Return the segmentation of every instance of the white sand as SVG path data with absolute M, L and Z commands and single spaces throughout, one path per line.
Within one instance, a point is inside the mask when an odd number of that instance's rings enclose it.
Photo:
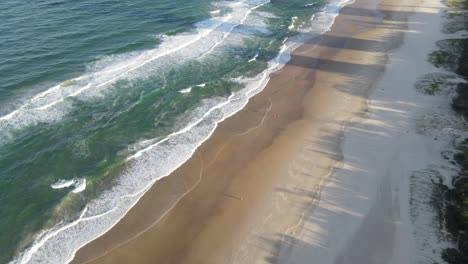
M 448 98 L 429 96 L 418 93 L 413 86 L 419 77 L 427 73 L 440 72 L 427 62 L 427 55 L 435 49 L 435 41 L 446 38 L 440 31 L 443 6 L 436 0 L 421 0 L 417 12 L 410 17 L 409 26 L 402 46 L 390 53 L 389 60 L 384 76 L 378 83 L 368 101 L 369 107 L 365 116 L 353 122 L 346 131 L 343 146 L 344 162 L 323 190 L 321 199 L 316 208 L 308 215 L 303 228 L 297 237 L 302 243 L 296 245 L 289 254 L 289 263 L 342 263 L 353 264 L 376 263 L 434 263 L 430 260 L 439 260 L 440 256 L 438 251 L 434 252 L 422 249 L 410 217 L 410 176 L 416 171 L 426 168 L 432 164 L 445 162 L 441 159 L 440 151 L 448 144 L 441 134 L 436 141 L 434 135 L 417 133 L 416 122 L 421 119 L 425 113 L 437 106 L 447 105 Z M 424 238 L 426 242 L 432 243 L 429 236 Z M 416 0 L 411 5 L 417 4 Z

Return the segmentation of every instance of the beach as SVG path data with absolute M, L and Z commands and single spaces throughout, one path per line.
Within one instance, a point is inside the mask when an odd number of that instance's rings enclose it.
M 321 36 L 312 36 L 291 54 L 291 60 L 279 71 L 273 74 L 265 89 L 253 97 L 242 110 L 220 123 L 211 137 L 200 146 L 192 157 L 170 175 L 157 181 L 122 219 L 106 233 L 79 250 L 71 263 L 414 263 L 417 257 L 409 213 L 409 190 L 408 175 L 439 155 L 437 145 L 430 149 L 433 139 L 414 132 L 411 124 L 422 108 L 434 102 L 421 100 L 412 87 L 419 75 L 431 69 L 425 57 L 436 41 L 442 6 L 437 0 L 400 1 L 396 0 L 357 0 L 343 8 L 329 31 Z
M 445 227 L 436 216 L 435 210 L 428 197 L 434 195 L 433 184 L 438 180 L 449 182 L 455 166 L 442 158 L 441 153 L 451 148 L 453 135 L 462 131 L 457 123 L 452 121 L 453 111 L 446 96 L 429 96 L 417 91 L 413 86 L 426 74 L 441 71 L 428 62 L 427 55 L 436 49 L 435 42 L 445 37 L 440 31 L 443 20 L 442 15 L 445 7 L 437 1 L 417 1 L 412 4 L 420 7 L 413 10 L 410 3 L 401 6 L 400 13 L 413 12 L 410 16 L 392 25 L 406 32 L 403 42 L 400 47 L 389 52 L 385 73 L 370 94 L 365 110 L 361 116 L 354 117 L 347 128 L 342 146 L 344 159 L 327 186 L 323 189 L 320 201 L 304 225 L 300 236 L 291 240 L 293 245 L 299 243 L 289 254 L 290 258 L 283 263 L 305 263 L 309 260 L 319 263 L 446 263 L 441 257 L 441 249 L 452 245 L 443 234 Z M 442 177 L 438 178 L 431 174 L 431 170 Z M 435 201 L 442 199 L 435 196 Z

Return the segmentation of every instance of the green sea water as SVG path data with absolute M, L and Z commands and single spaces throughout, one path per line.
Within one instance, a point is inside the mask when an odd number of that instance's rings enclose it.
M 302 25 L 310 22 L 311 17 L 325 6 L 325 1 L 285 0 L 216 1 L 202 0 L 136 0 L 132 1 L 90 0 L 77 1 L 65 0 L 22 1 L 17 0 L 0 1 L 0 132 L 0 263 L 37 263 L 65 263 L 75 250 L 113 224 L 129 209 L 148 186 L 180 163 L 172 160 L 183 160 L 205 137 L 214 126 L 228 112 L 229 104 L 248 99 L 243 90 L 265 79 L 266 71 L 278 56 L 286 41 L 294 39 Z M 73 183 L 63 188 L 51 188 L 59 181 Z M 57 244 L 62 245 L 59 251 L 54 250 Z M 167 160 L 163 157 L 177 157 Z

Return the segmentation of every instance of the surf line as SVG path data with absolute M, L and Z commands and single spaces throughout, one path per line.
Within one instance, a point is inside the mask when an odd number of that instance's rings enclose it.
M 180 50 L 189 46 L 197 42 L 201 39 L 211 34 L 217 28 L 230 19 L 233 16 L 229 15 L 224 17 L 221 21 L 211 28 L 200 34 L 193 40 L 174 48 L 157 55 L 150 59 L 138 65 L 137 65 L 105 82 L 95 86 L 95 88 L 98 88 L 108 84 L 129 73 L 134 71 L 155 60 L 169 55 Z M 61 98 L 49 104 L 40 107 L 35 109 L 43 110 L 49 108 L 57 103 L 62 102 L 65 98 L 69 97 L 73 97 L 92 87 L 90 84 L 87 85 L 71 94 Z M 270 2 L 270 0 L 266 2 L 258 5 L 248 10 L 246 15 L 244 16 L 239 25 L 235 25 L 227 35 L 223 37 L 221 41 L 213 46 L 210 51 L 220 44 L 232 31 L 236 27 L 240 25 L 245 23 L 246 18 L 249 16 L 252 11 Z M 245 2 L 238 2 L 237 5 Z
M 134 71 L 155 60 L 169 55 L 180 50 L 189 46 L 197 42 L 203 38 L 209 35 L 217 28 L 232 17 L 231 15 L 228 15 L 219 22 L 209 29 L 205 30 L 201 30 L 198 35 L 194 39 L 172 49 L 162 52 L 151 58 L 145 61 L 106 81 L 95 86 L 88 84 L 73 92 L 72 93 L 52 102 L 32 109 L 30 110 L 45 110 L 63 101 L 67 98 L 76 96 L 89 89 L 93 87 L 98 88 L 106 85 Z M 0 121 L 4 121 L 10 119 L 17 114 L 21 110 L 27 107 L 31 102 L 48 94 L 56 90 L 60 89 L 61 85 L 59 84 L 43 92 L 29 100 L 26 103 L 10 113 L 0 117 Z M 269 1 L 256 6 L 247 12 L 248 14 L 244 17 L 246 18 L 251 11 L 269 2 Z M 87 75 L 76 78 L 74 80 L 79 80 L 84 79 Z M 245 2 L 235 3 L 238 4 Z M 244 21 L 244 19 L 240 21 Z
M 207 166 L 209 167 L 215 163 L 221 153 L 224 149 L 229 143 L 233 138 L 233 137 L 237 137 L 245 135 L 261 127 L 263 124 L 270 111 L 272 108 L 273 104 L 270 97 L 268 100 L 270 104 L 268 108 L 266 110 L 264 114 L 260 123 L 254 127 L 250 128 L 247 130 L 241 133 L 232 135 L 222 146 L 218 151 L 215 156 L 215 157 L 211 163 Z
M 174 208 L 178 203 L 181 199 L 182 199 L 196 187 L 201 182 L 203 174 L 204 168 L 204 160 L 202 156 L 198 150 L 195 151 L 195 152 L 200 161 L 200 165 L 199 178 L 198 178 L 196 183 L 178 198 L 170 208 L 165 212 L 154 222 L 148 227 L 141 231 L 139 233 L 125 241 L 119 244 L 104 252 L 103 254 L 85 262 L 82 264 L 87 264 L 108 254 L 115 249 L 134 240 L 151 229 Z M 76 251 L 75 251 L 70 261 L 75 257 Z
M 247 18 L 251 13 L 251 12 L 260 7 L 266 4 L 270 3 L 270 0 L 266 1 L 268 2 L 262 3 L 260 4 L 251 8 L 247 11 L 245 16 L 241 19 L 239 23 L 231 27 L 227 33 L 223 34 L 223 36 L 220 41 L 216 42 L 209 50 L 200 56 L 200 58 L 202 58 L 206 55 L 210 53 L 218 46 L 231 34 L 233 30 L 239 26 L 244 24 Z M 218 28 L 219 26 L 215 27 Z
M 112 209 L 108 211 L 101 214 L 96 215 L 87 217 L 84 217 L 87 211 L 87 207 L 85 207 L 79 218 L 75 221 L 68 224 L 56 230 L 55 230 L 51 233 L 47 234 L 41 239 L 40 239 L 38 243 L 33 244 L 33 246 L 27 251 L 25 253 L 21 258 L 20 264 L 24 264 L 30 261 L 33 255 L 51 238 L 55 236 L 65 230 L 77 225 L 78 224 L 83 221 L 86 221 L 95 219 L 106 215 L 115 210 L 113 209 Z

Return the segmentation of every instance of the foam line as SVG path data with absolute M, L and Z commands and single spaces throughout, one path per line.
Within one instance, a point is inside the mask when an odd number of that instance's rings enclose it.
M 156 60 L 174 53 L 188 47 L 209 35 L 225 22 L 232 18 L 232 15 L 227 15 L 207 29 L 198 28 L 198 33 L 195 38 L 171 49 L 163 51 L 154 56 L 149 59 L 144 61 L 105 81 L 96 85 L 89 83 L 73 92 L 58 99 L 41 106 L 33 108 L 33 110 L 38 110 L 42 111 L 50 108 L 70 97 L 74 97 L 81 94 L 91 88 L 99 88 L 109 84 L 148 64 Z M 43 92 L 29 100 L 17 109 L 1 117 L 0 116 L 0 121 L 8 120 L 14 117 L 21 111 L 29 107 L 31 103 L 62 88 L 61 83 Z M 240 24 L 243 24 L 250 13 L 257 8 L 269 2 L 268 1 L 249 9 L 247 13 L 242 20 Z M 225 34 L 221 41 L 217 42 L 210 50 L 208 53 L 221 44 L 229 34 Z M 89 78 L 93 74 L 89 74 L 74 79 L 72 80 L 80 81 Z M 245 4 L 246 0 L 232 4 L 234 6 L 242 4 Z M 103 72 L 115 71 L 126 66 L 124 65 L 116 69 L 111 69 Z M 146 53 L 144 53 L 138 57 L 146 56 Z M 235 26 L 230 30 L 232 31 L 236 26 Z M 213 22 L 217 20 L 209 20 Z
M 107 212 L 101 214 L 88 217 L 84 217 L 84 216 L 87 211 L 87 207 L 85 207 L 85 208 L 80 215 L 79 219 L 51 232 L 52 233 L 45 233 L 45 235 L 28 250 L 23 256 L 20 263 L 23 264 L 28 263 L 31 259 L 32 255 L 40 248 L 44 245 L 44 243 L 58 234 L 63 231 L 72 227 L 76 225 L 82 221 L 87 221 L 104 216 L 108 214 L 113 211 L 113 209 Z
M 244 24 L 246 20 L 251 13 L 251 12 L 264 5 L 271 2 L 269 0 L 265 2 L 251 8 L 247 11 L 244 17 L 240 20 L 239 24 L 232 26 L 228 32 L 224 34 L 223 35 L 222 39 L 214 44 L 206 53 L 201 56 L 204 56 L 210 53 L 217 47 L 222 43 L 223 43 L 226 38 L 231 34 L 233 30 L 239 26 Z

